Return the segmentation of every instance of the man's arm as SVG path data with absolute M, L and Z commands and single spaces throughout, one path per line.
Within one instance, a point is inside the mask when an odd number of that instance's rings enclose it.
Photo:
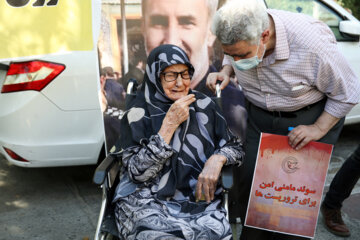
M 355 106 L 360 101 L 360 84 L 358 79 L 344 57 L 339 51 L 336 45 L 336 40 L 331 34 L 329 35 L 324 34 L 320 36 L 323 38 L 322 43 L 319 47 L 316 55 L 317 59 L 317 63 L 314 67 L 315 78 L 313 83 L 316 88 L 327 96 L 327 100 L 324 111 L 318 118 L 314 124 L 298 126 L 289 133 L 289 144 L 294 148 L 298 150 L 311 141 L 318 140 L 327 134 L 331 128 Z M 330 29 L 326 28 L 327 32 Z

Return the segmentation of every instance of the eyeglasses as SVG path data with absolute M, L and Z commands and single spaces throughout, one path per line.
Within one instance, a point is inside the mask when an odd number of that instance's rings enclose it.
M 185 70 L 181 72 L 162 72 L 161 75 L 163 75 L 165 80 L 165 81 L 170 82 L 175 81 L 178 77 L 179 73 L 180 74 L 182 79 L 187 80 L 191 79 L 192 75 L 192 74 L 189 70 Z

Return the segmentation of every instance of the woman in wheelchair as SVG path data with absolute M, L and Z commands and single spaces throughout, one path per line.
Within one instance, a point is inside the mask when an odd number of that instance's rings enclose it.
M 190 90 L 190 82 L 194 69 L 184 51 L 175 45 L 162 45 L 151 52 L 148 58 L 143 84 L 131 106 L 122 119 L 121 125 L 122 171 L 121 181 L 117 187 L 114 198 L 116 222 L 120 235 L 125 239 L 232 239 L 231 226 L 226 219 L 226 214 L 221 205 L 221 187 L 217 182 L 223 165 L 240 164 L 244 156 L 240 141 L 228 130 L 227 125 L 219 110 L 218 106 L 208 97 L 201 93 Z

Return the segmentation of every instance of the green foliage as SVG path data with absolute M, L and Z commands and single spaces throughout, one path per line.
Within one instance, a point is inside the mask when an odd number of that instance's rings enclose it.
M 358 19 L 360 20 L 360 1 L 358 0 L 338 0 L 337 2 L 342 6 L 351 10 L 353 15 Z

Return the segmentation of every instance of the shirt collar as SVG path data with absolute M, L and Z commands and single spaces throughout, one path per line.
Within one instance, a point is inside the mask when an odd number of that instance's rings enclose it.
M 284 60 L 288 59 L 290 54 L 289 45 L 287 37 L 287 33 L 284 25 L 282 21 L 278 18 L 276 14 L 270 10 L 267 10 L 268 14 L 270 14 L 274 21 L 275 27 L 276 38 L 275 51 L 275 59 L 278 60 Z

